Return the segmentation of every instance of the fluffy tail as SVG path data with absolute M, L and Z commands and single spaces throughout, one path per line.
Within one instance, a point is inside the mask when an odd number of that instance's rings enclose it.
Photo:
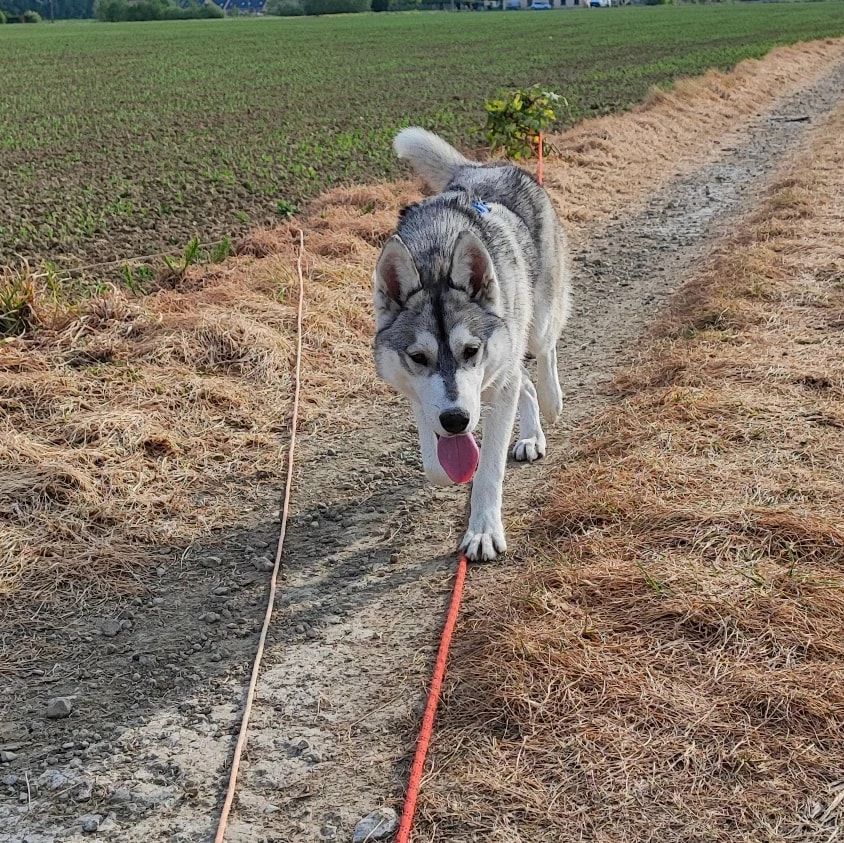
M 408 161 L 415 172 L 435 191 L 443 191 L 453 178 L 459 168 L 473 164 L 448 143 L 435 134 L 419 127 L 409 127 L 399 132 L 393 141 L 394 150 L 400 159 Z

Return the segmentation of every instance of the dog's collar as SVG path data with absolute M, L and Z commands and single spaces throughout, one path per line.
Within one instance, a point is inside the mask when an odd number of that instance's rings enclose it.
M 480 200 L 472 201 L 472 206 L 479 214 L 483 215 L 489 213 L 491 209 L 487 204 Z

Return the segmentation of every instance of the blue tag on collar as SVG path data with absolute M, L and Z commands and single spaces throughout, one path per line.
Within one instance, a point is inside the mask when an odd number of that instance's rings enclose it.
M 479 200 L 475 200 L 477 201 L 472 202 L 472 207 L 481 214 L 485 214 L 490 212 L 490 208 L 487 204 Z

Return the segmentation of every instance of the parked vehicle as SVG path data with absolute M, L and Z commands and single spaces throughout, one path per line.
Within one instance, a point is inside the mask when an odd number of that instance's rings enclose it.
M 532 0 L 530 7 L 530 9 L 535 10 L 549 10 L 553 8 L 548 0 Z
M 590 0 L 589 5 L 593 8 L 609 7 L 612 6 L 612 0 Z
M 522 8 L 521 4 L 521 0 L 505 0 L 505 10 L 518 10 Z

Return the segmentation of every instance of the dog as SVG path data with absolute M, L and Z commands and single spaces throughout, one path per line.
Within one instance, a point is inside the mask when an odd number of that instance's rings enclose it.
M 557 345 L 570 311 L 571 290 L 567 238 L 547 193 L 528 172 L 507 163 L 480 164 L 469 160 L 440 137 L 419 127 L 402 129 L 394 139 L 394 150 L 436 194 L 401 211 L 397 229 L 382 248 L 372 279 L 375 316 L 374 360 L 379 376 L 410 401 L 415 416 L 425 474 L 435 485 L 472 482 L 468 528 L 460 546 L 471 561 L 491 560 L 507 549 L 501 513 L 504 474 L 517 410 L 520 430 L 512 452 L 515 460 L 530 463 L 546 455 L 546 441 L 539 415 L 552 425 L 561 413 L 563 398 L 557 369 Z M 536 387 L 523 363 L 528 355 L 536 360 Z M 480 450 L 473 436 L 486 406 Z

